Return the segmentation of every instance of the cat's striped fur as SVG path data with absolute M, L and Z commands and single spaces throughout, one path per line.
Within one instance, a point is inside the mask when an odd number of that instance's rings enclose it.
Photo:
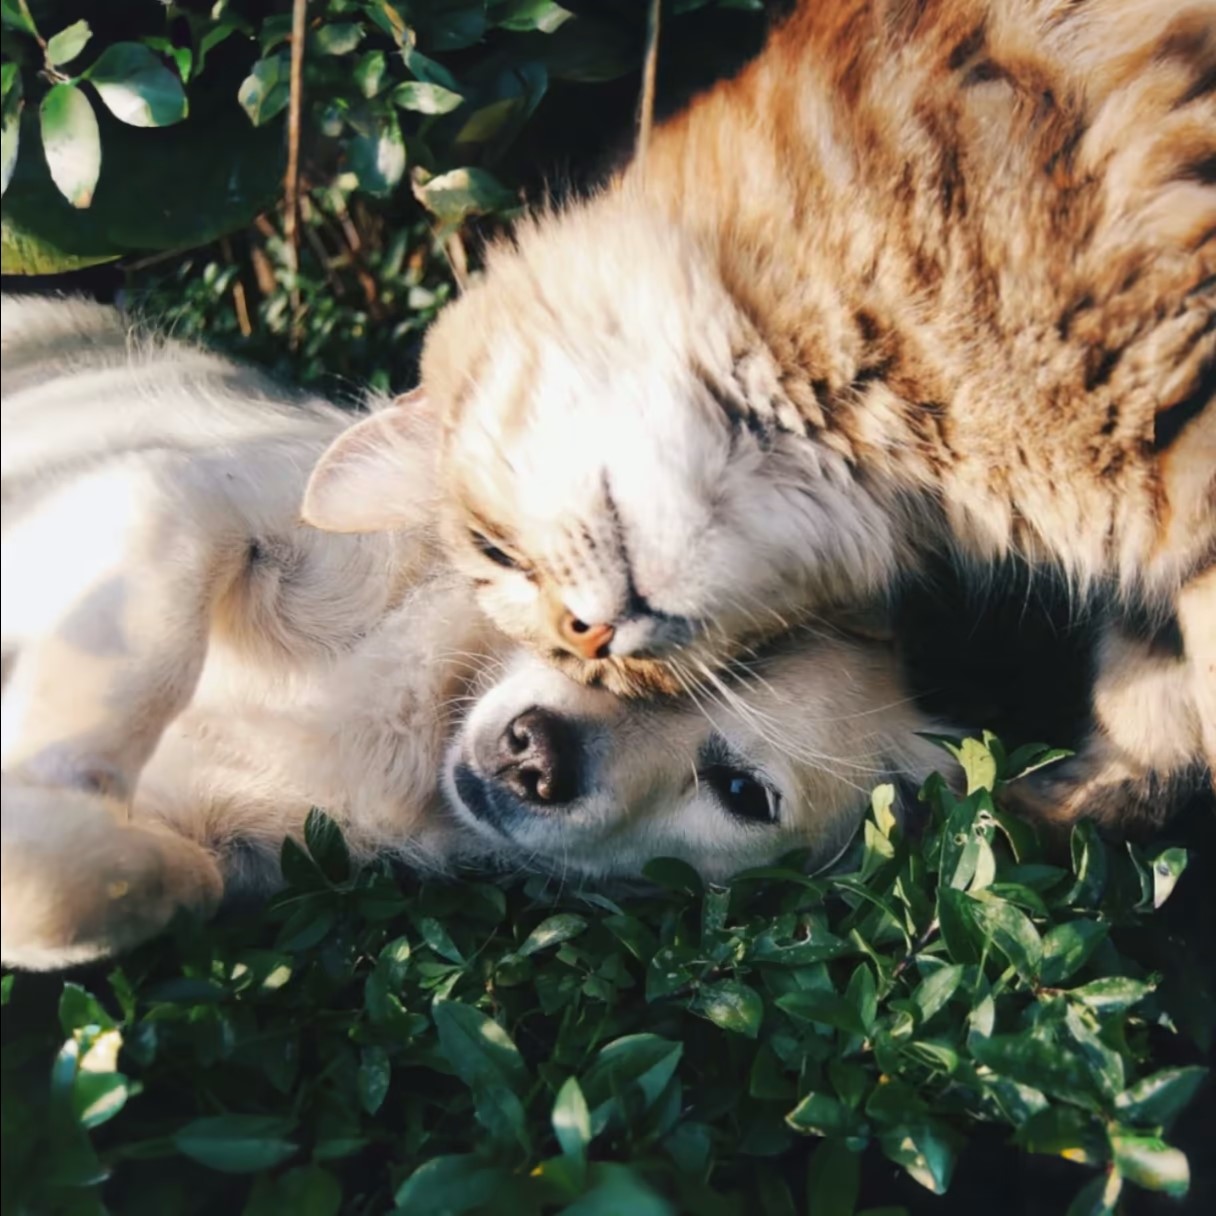
M 482 603 L 506 630 L 619 691 L 685 687 L 805 614 L 882 598 L 927 548 L 951 547 L 973 564 L 1013 552 L 1062 568 L 1079 596 L 1115 594 L 1163 627 L 1176 617 L 1186 654 L 1165 657 L 1143 636 L 1112 644 L 1107 698 L 1111 747 L 1165 767 L 1216 754 L 1216 3 L 1207 0 L 807 0 L 773 36 L 761 57 L 657 130 L 648 153 L 591 200 L 529 222 L 490 255 L 485 279 L 445 313 L 428 338 L 423 381 L 446 430 L 441 469 L 450 549 L 483 585 Z M 392 494 L 389 478 L 350 495 Z

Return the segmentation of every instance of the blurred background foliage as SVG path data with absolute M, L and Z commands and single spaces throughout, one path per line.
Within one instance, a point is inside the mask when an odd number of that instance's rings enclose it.
M 200 338 L 341 396 L 368 384 L 393 389 L 412 382 L 421 332 L 464 273 L 475 273 L 479 243 L 528 199 L 583 188 L 625 158 L 631 149 L 649 0 L 326 0 L 304 2 L 300 121 L 293 136 L 290 101 L 293 0 L 0 0 L 3 23 L 3 273 L 7 290 L 53 285 L 125 297 L 186 336 Z M 770 17 L 785 5 L 761 0 L 670 0 L 662 6 L 659 112 L 738 66 L 759 48 Z M 289 146 L 298 147 L 298 212 L 284 195 Z

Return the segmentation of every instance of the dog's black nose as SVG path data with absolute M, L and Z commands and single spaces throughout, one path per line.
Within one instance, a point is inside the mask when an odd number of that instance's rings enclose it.
M 540 806 L 565 804 L 577 797 L 578 775 L 577 737 L 572 725 L 554 712 L 534 707 L 521 713 L 509 723 L 498 742 L 496 779 L 523 802 Z

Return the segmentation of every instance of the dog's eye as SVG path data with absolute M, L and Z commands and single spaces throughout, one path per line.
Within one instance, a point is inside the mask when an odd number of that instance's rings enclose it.
M 470 531 L 470 539 L 480 553 L 494 563 L 506 569 L 518 569 L 519 563 L 507 553 L 496 545 L 485 535 L 476 531 Z
M 708 782 L 724 805 L 733 815 L 750 822 L 773 824 L 777 822 L 779 809 L 780 796 L 749 772 L 724 765 L 712 765 L 703 772 L 703 778 Z

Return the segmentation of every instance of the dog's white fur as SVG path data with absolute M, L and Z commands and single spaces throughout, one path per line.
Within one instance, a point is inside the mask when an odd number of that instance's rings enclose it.
M 320 804 L 340 821 L 357 860 L 384 853 L 435 869 L 465 860 L 589 877 L 636 874 L 651 855 L 681 855 L 713 878 L 809 844 L 819 862 L 829 861 L 854 832 L 869 786 L 894 774 L 922 779 L 939 754 L 913 732 L 928 726 L 905 695 L 886 647 L 810 635 L 761 665 L 745 696 L 723 685 L 701 704 L 621 702 L 604 691 L 580 686 L 505 641 L 481 617 L 465 584 L 438 562 L 431 534 L 430 434 L 421 414 L 412 434 L 393 411 L 399 458 L 412 460 L 411 495 L 393 530 L 370 536 L 327 535 L 298 523 L 299 505 L 312 464 L 350 419 L 325 401 L 295 397 L 259 374 L 202 351 L 130 331 L 113 310 L 76 300 L 3 300 L 3 795 L 0 953 L 7 964 L 38 968 L 74 964 L 124 948 L 158 931 L 179 906 L 206 911 L 232 890 L 273 888 L 282 839 L 300 834 L 309 807 Z M 526 804 L 511 792 L 503 741 L 521 712 L 540 708 L 561 724 L 577 770 L 577 790 L 558 806 Z M 763 785 L 781 812 L 777 825 L 746 821 L 728 811 L 719 779 L 726 768 Z M 460 791 L 473 785 L 495 814 L 477 813 Z

